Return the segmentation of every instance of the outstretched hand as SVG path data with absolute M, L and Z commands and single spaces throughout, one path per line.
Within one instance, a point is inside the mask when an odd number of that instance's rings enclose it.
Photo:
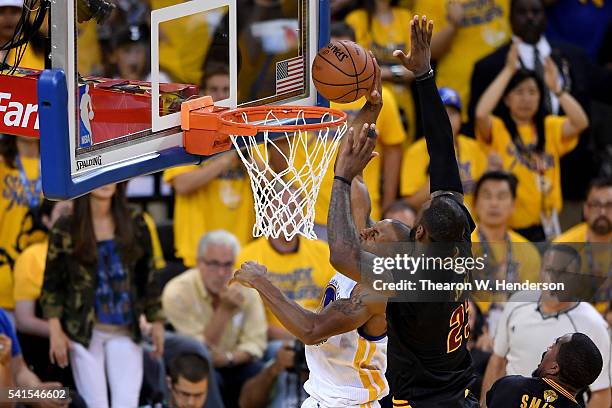
M 411 71 L 417 77 L 428 73 L 431 69 L 431 42 L 434 24 L 432 20 L 427 21 L 427 17 L 415 15 L 410 23 L 411 37 L 410 51 L 407 56 L 402 50 L 395 50 L 393 55 L 399 59 L 405 68 Z
M 359 131 L 359 135 L 355 138 L 355 129 L 351 126 L 340 146 L 335 165 L 335 175 L 342 177 L 350 181 L 356 176 L 360 174 L 370 161 L 370 160 L 379 155 L 374 150 L 377 138 L 375 124 L 369 124 L 365 123 Z

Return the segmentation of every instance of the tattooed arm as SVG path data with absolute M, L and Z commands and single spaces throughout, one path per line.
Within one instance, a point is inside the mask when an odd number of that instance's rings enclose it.
M 355 223 L 360 230 L 372 224 L 369 215 L 371 206 L 368 195 L 367 202 L 363 200 L 368 193 L 362 178 L 362 172 L 371 159 L 378 154 L 373 152 L 376 142 L 376 136 L 375 123 L 382 108 L 382 85 L 380 68 L 370 51 L 370 56 L 373 60 L 375 67 L 375 80 L 368 96 L 367 101 L 351 124 L 350 128 L 341 143 L 336 159 L 334 170 L 335 175 L 346 181 L 334 180 L 328 215 L 328 223 L 327 227 L 330 250 L 330 262 L 335 269 L 357 282 L 361 281 L 360 262 L 365 261 L 368 257 L 366 252 L 361 251 L 359 235 Z M 353 187 L 353 207 L 351 207 L 351 183 Z
M 371 201 L 368 189 L 364 182 L 363 175 L 358 175 L 352 181 L 350 197 L 351 197 L 351 203 L 352 215 L 357 231 L 362 231 L 363 229 L 372 227 L 374 223 L 370 217 L 371 211 Z
M 366 123 L 359 129 L 350 128 L 343 141 L 337 156 L 335 166 L 335 179 L 333 184 L 328 216 L 328 241 L 330 249 L 330 262 L 335 269 L 356 282 L 361 282 L 361 266 L 372 264 L 373 255 L 361 249 L 360 240 L 351 209 L 351 184 L 359 183 L 359 175 L 371 159 L 377 155 L 373 152 L 376 142 L 375 126 Z M 358 226 L 366 224 L 364 215 L 357 214 Z M 355 206 L 354 210 L 359 214 L 360 210 Z M 359 131 L 359 136 L 355 137 L 355 131 Z
M 266 267 L 253 262 L 249 262 L 242 265 L 240 270 L 235 273 L 234 280 L 246 286 L 251 287 L 258 291 L 265 304 L 290 333 L 294 335 L 305 344 L 317 344 L 332 336 L 347 332 L 361 327 L 375 315 L 381 315 L 385 313 L 385 303 L 377 296 L 358 285 L 354 288 L 350 298 L 335 300 L 319 313 L 314 313 L 303 308 L 294 301 L 289 299 L 266 278 Z

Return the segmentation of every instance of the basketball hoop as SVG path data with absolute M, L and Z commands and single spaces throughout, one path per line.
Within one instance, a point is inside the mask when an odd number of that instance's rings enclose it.
M 315 204 L 323 178 L 335 154 L 340 140 L 347 130 L 346 113 L 328 108 L 308 106 L 258 106 L 229 110 L 212 106 L 208 102 L 198 99 L 183 103 L 183 125 L 186 149 L 192 153 L 217 152 L 216 147 L 225 145 L 224 137 L 230 141 L 244 164 L 249 175 L 254 197 L 256 218 L 253 233 L 254 237 L 278 238 L 282 234 L 288 241 L 299 234 L 311 239 L 317 239 L 314 229 Z

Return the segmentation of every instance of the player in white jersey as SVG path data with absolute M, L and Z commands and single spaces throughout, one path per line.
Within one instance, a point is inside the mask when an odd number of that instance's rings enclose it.
M 311 373 L 304 387 L 307 393 L 311 396 L 310 401 L 306 401 L 303 407 L 317 407 L 317 403 L 324 403 L 326 407 L 341 407 L 361 405 L 378 407 L 377 401 L 388 394 L 388 385 L 385 378 L 387 341 L 386 333 L 379 336 L 369 336 L 360 328 L 331 337 L 320 344 L 306 346 L 306 360 Z M 331 303 L 340 299 L 349 299 L 356 284 L 357 283 L 337 272 L 327 285 L 322 302 L 322 308 L 326 307 Z
M 304 387 L 310 397 L 303 403 L 302 408 L 380 407 L 379 400 L 388 394 L 388 385 L 385 375 L 387 365 L 386 308 L 385 299 L 339 273 L 333 276 L 326 287 L 322 298 L 320 310 L 316 313 L 307 310 L 288 298 L 267 279 L 265 266 L 252 262 L 247 262 L 234 274 L 234 281 L 256 289 L 260 294 L 265 304 L 286 328 L 306 345 L 306 359 L 310 373 L 309 378 Z M 369 218 L 369 196 L 361 178 L 356 178 L 353 184 L 352 204 L 353 216 L 358 224 L 365 224 L 366 214 Z

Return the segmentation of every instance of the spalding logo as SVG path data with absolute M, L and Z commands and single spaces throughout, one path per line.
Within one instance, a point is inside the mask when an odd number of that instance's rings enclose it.
M 347 54 L 339 48 L 333 44 L 328 44 L 328 48 L 334 55 L 338 60 L 340 62 L 341 62 L 346 58 L 348 57 L 348 54 Z

